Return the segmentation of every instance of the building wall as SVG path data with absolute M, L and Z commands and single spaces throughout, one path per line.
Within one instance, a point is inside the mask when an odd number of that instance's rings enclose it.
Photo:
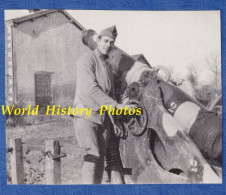
M 5 27 L 5 62 L 6 66 L 5 71 L 5 81 L 6 85 L 5 90 L 6 104 L 12 104 L 13 100 L 14 102 L 13 96 L 14 98 L 13 77 L 13 69 L 12 52 L 12 34 L 11 29 L 12 23 L 10 22 L 6 22 Z
M 76 64 L 77 59 L 85 52 L 90 52 L 89 49 L 84 46 L 81 41 L 81 31 L 61 12 L 54 12 L 47 15 L 25 21 L 13 26 L 13 45 L 15 62 L 16 70 L 16 76 L 18 92 L 18 102 L 23 101 L 28 105 L 30 104 L 35 105 L 35 89 L 34 74 L 38 71 L 43 71 L 52 72 L 51 78 L 53 95 L 53 103 L 56 104 L 66 106 L 72 104 L 74 96 Z

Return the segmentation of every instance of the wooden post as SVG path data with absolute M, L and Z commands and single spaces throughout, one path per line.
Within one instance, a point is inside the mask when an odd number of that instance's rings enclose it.
M 46 157 L 46 184 L 61 184 L 61 160 L 60 158 L 53 160 L 50 155 L 47 154 Z M 60 148 L 59 141 L 47 140 L 45 142 L 45 151 L 48 152 L 46 153 L 51 152 L 51 154 L 55 156 L 56 155 L 60 155 Z
M 11 149 L 12 147 L 12 152 L 10 153 L 11 169 L 12 184 L 24 184 L 24 175 L 23 158 L 23 151 L 22 142 L 21 138 L 17 138 L 15 139 L 9 139 L 9 144 Z

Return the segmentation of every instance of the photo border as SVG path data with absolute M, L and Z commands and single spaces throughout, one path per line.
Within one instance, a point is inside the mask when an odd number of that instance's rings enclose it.
M 118 0 L 106 2 L 102 0 L 97 0 L 93 1 L 89 0 L 85 1 L 71 0 L 30 0 L 26 1 L 14 0 L 0 0 L 0 105 L 5 105 L 5 34 L 4 9 L 70 9 L 105 10 L 131 10 L 154 11 L 169 11 L 216 10 L 220 10 L 221 14 L 221 49 L 222 81 L 223 121 L 223 130 L 225 127 L 225 108 L 224 106 L 225 102 L 226 66 L 226 0 L 140 0 L 132 1 Z M 48 195 L 52 194 L 56 195 L 61 194 L 128 194 L 181 194 L 225 194 L 226 192 L 225 178 L 226 174 L 225 169 L 226 162 L 225 159 L 226 141 L 223 139 L 223 176 L 222 175 L 223 183 L 221 184 L 152 184 L 120 185 L 7 185 L 6 160 L 6 144 L 5 117 L 0 112 L 0 194 L 10 195 L 11 194 L 25 194 L 23 195 L 32 194 L 32 195 L 39 194 L 44 194 Z M 223 132 L 223 138 L 225 137 L 225 129 Z

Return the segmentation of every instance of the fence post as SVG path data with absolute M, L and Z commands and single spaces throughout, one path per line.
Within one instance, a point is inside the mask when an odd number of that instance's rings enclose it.
M 46 184 L 61 184 L 61 160 L 60 158 L 54 159 L 52 159 L 50 155 L 47 153 L 51 153 L 53 156 L 60 155 L 61 152 L 60 149 L 59 141 L 55 140 L 56 141 L 50 140 L 46 140 L 45 143 L 45 151 L 47 152 L 46 159 Z
M 14 139 L 9 139 L 9 145 L 12 150 L 10 154 L 11 168 L 12 185 L 13 184 L 24 184 L 24 175 L 23 158 L 23 151 L 22 142 L 21 138 L 18 138 Z

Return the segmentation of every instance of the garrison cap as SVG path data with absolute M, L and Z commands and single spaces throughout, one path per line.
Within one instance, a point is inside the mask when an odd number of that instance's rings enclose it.
M 113 38 L 115 40 L 117 36 L 117 30 L 115 25 L 111 27 L 105 29 L 100 32 L 99 36 L 107 36 Z

